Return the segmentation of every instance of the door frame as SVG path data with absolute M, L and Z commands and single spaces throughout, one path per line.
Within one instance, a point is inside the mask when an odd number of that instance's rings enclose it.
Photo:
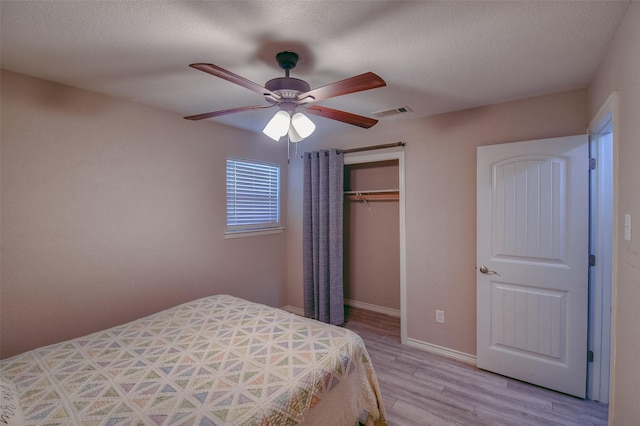
M 596 264 L 590 272 L 589 349 L 594 353 L 593 360 L 588 366 L 588 377 L 587 398 L 605 403 L 613 400 L 613 377 L 615 345 L 615 322 L 616 302 L 618 221 L 617 217 L 618 205 L 618 181 L 617 174 L 618 150 L 617 111 L 618 99 L 617 92 L 612 92 L 588 126 L 590 136 L 601 134 L 609 126 L 613 137 L 608 147 L 604 146 L 599 138 L 590 138 L 590 156 L 596 159 L 596 167 L 590 178 L 592 185 L 590 189 L 590 253 L 596 256 Z M 608 196 L 601 191 L 605 172 L 609 174 L 612 193 Z M 605 241 L 610 241 L 611 254 L 609 260 L 603 245 Z M 608 221 L 611 227 L 603 226 L 604 221 Z M 605 280 L 610 280 L 610 287 Z M 603 278 L 603 272 L 608 275 Z
M 406 344 L 407 337 L 406 322 L 407 315 L 406 308 L 406 246 L 405 205 L 405 172 L 404 151 L 391 151 L 387 152 L 366 154 L 345 154 L 344 159 L 344 165 L 349 165 L 394 160 L 398 160 L 399 186 L 399 228 L 400 284 L 400 313 L 401 343 Z

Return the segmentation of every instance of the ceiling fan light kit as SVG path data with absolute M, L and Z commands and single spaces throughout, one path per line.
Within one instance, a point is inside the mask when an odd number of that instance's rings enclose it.
M 310 104 L 322 100 L 343 95 L 385 86 L 386 82 L 375 73 L 369 72 L 311 90 L 309 85 L 306 81 L 288 76 L 291 69 L 295 68 L 299 57 L 295 52 L 285 51 L 277 54 L 276 58 L 281 68 L 285 70 L 285 76 L 272 79 L 267 82 L 264 87 L 222 68 L 212 64 L 200 63 L 190 64 L 191 67 L 218 77 L 239 85 L 262 95 L 268 104 L 241 107 L 189 116 L 184 118 L 191 120 L 200 120 L 233 113 L 276 106 L 280 109 L 267 124 L 263 130 L 264 134 L 277 141 L 283 136 L 288 135 L 290 142 L 299 142 L 312 134 L 316 126 L 308 117 L 298 110 L 299 109 L 311 114 L 339 121 L 364 128 L 369 128 L 377 123 L 377 120 L 347 112 Z
M 307 137 L 313 133 L 316 127 L 314 123 L 307 117 L 303 113 L 298 112 L 292 116 L 291 121 L 291 129 L 296 131 L 297 134 L 303 139 Z
M 267 124 L 263 130 L 263 133 L 277 142 L 282 136 L 289 134 L 289 141 L 296 143 L 311 135 L 314 131 L 316 126 L 310 119 L 300 112 L 296 113 L 291 117 L 287 111 L 282 110 L 277 112 Z
M 277 141 L 286 134 L 290 126 L 291 118 L 288 112 L 281 110 L 276 113 L 267 124 L 263 130 L 264 134 Z

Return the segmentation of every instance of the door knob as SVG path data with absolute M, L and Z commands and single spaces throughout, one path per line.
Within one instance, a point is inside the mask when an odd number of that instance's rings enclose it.
M 479 268 L 479 272 L 480 272 L 483 274 L 500 275 L 495 271 L 493 271 L 489 270 L 486 266 L 482 266 Z

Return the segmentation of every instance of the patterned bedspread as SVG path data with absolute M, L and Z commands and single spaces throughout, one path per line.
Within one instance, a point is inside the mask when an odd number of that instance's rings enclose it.
M 165 424 L 188 425 L 330 425 L 385 424 L 384 411 L 376 377 L 368 354 L 360 337 L 351 331 L 300 317 L 280 310 L 225 295 L 217 295 L 193 301 L 126 324 L 79 338 L 37 349 L 0 361 L 1 375 L 15 384 L 27 425 L 154 425 Z

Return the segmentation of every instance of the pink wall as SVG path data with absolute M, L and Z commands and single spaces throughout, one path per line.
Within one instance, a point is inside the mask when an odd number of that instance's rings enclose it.
M 1 208 L 1 345 L 3 358 L 40 345 L 56 342 L 121 323 L 191 299 L 215 293 L 228 293 L 275 306 L 282 306 L 286 267 L 284 234 L 225 240 L 225 158 L 231 155 L 282 163 L 283 182 L 287 182 L 286 149 L 254 134 L 206 122 L 187 122 L 178 115 L 7 72 L 2 73 Z M 286 183 L 282 195 L 286 201 Z
M 592 119 L 614 90 L 618 93 L 617 125 L 614 129 L 614 150 L 617 177 L 615 218 L 617 225 L 614 230 L 617 240 L 617 262 L 614 268 L 612 326 L 612 363 L 610 424 L 621 425 L 637 424 L 640 417 L 639 395 L 640 391 L 640 336 L 638 314 L 640 306 L 640 23 L 640 2 L 631 2 L 605 57 L 589 89 L 589 114 Z M 632 214 L 632 241 L 625 241 L 622 227 L 624 214 Z
M 347 129 L 337 137 L 330 137 L 324 142 L 310 138 L 303 142 L 305 151 L 329 147 L 348 148 L 402 141 L 406 143 L 405 152 L 407 267 L 407 332 L 409 338 L 468 354 L 475 354 L 476 337 L 476 205 L 476 146 L 578 134 L 583 134 L 587 126 L 587 107 L 586 90 L 572 91 L 478 108 L 421 119 L 384 121 L 369 130 Z M 287 231 L 288 273 L 287 304 L 302 307 L 301 266 L 301 161 L 292 161 L 289 170 L 289 207 Z M 435 309 L 445 310 L 446 324 L 435 323 Z

